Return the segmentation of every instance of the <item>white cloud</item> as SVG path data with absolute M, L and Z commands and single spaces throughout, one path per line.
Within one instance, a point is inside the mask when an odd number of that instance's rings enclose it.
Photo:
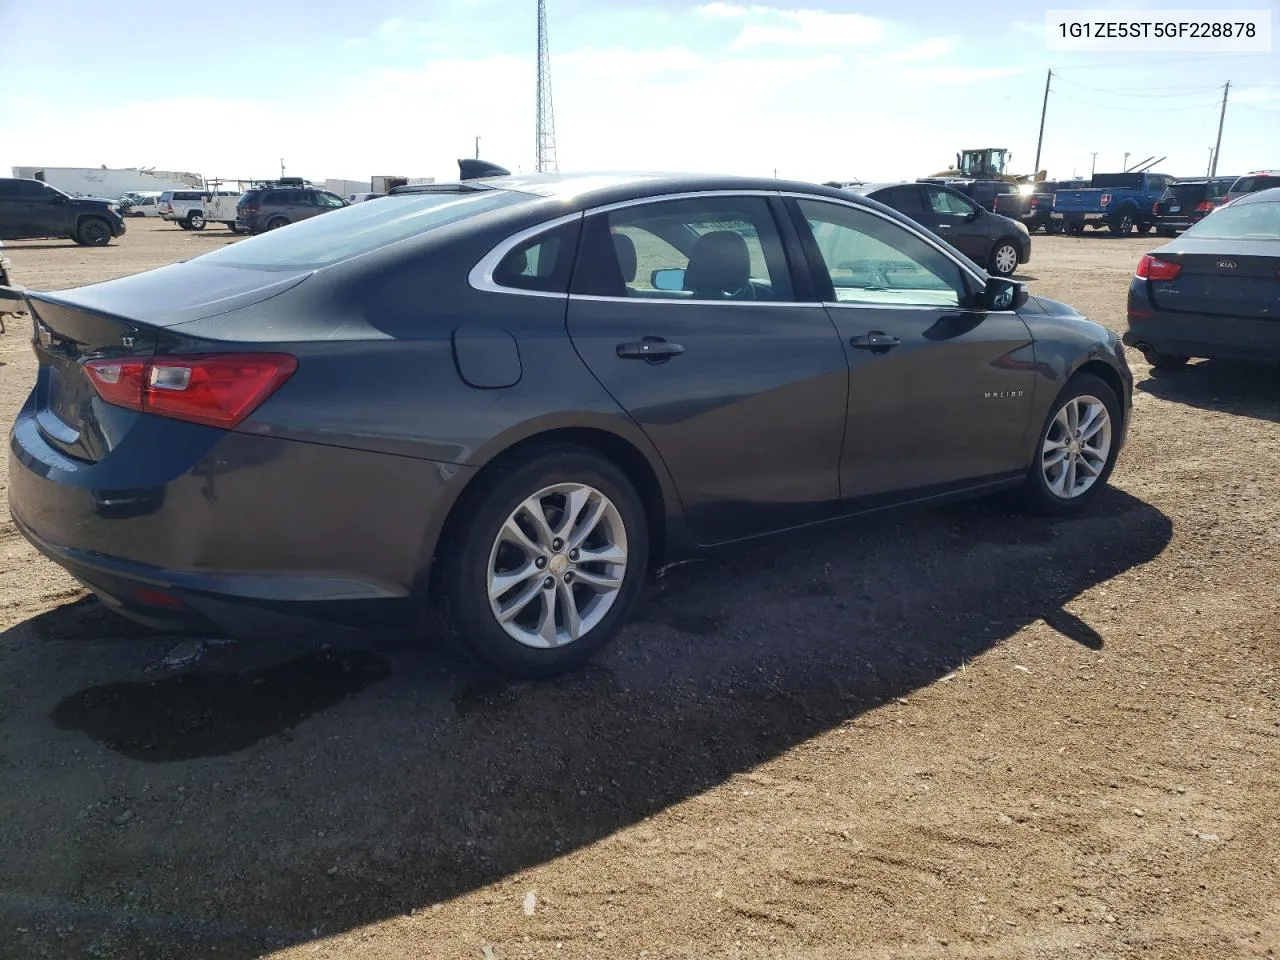
M 798 48 L 837 48 L 864 47 L 887 39 L 887 24 L 882 20 L 855 13 L 832 13 L 816 10 L 768 10 L 764 8 L 751 8 L 750 15 L 756 21 L 745 24 L 733 43 L 735 48 L 771 45 Z
M 767 8 L 759 6 L 749 7 L 721 0 L 714 0 L 714 2 L 707 3 L 694 8 L 696 13 L 703 16 L 716 19 L 736 19 L 746 17 L 754 13 L 767 12 Z
M 952 36 L 930 38 L 919 42 L 900 50 L 888 53 L 881 58 L 884 62 L 897 63 L 903 63 L 942 58 L 956 50 L 960 43 L 959 38 Z

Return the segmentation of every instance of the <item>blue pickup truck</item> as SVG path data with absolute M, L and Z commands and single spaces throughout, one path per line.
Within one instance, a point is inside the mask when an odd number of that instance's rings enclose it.
M 1176 181 L 1177 177 L 1153 173 L 1112 173 L 1093 175 L 1087 188 L 1061 189 L 1054 194 L 1052 217 L 1067 233 L 1081 234 L 1087 224 L 1097 229 L 1106 226 L 1113 235 L 1126 236 L 1136 228 L 1141 234 L 1150 231 L 1155 221 L 1154 207 L 1166 188 Z

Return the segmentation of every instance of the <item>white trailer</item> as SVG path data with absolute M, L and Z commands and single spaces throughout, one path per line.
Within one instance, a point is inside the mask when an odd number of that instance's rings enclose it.
M 72 196 L 82 196 L 117 200 L 127 193 L 161 192 L 167 190 L 201 189 L 203 185 L 202 179 L 198 174 L 130 168 L 121 169 L 14 166 L 11 171 L 15 178 L 38 179 Z
M 431 184 L 435 182 L 435 177 L 410 177 L 385 175 L 371 177 L 371 192 L 386 194 L 392 187 L 406 185 L 416 185 Z

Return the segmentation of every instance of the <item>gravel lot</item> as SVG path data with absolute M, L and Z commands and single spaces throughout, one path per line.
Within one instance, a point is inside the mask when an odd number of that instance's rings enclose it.
M 404 957 L 1175 958 L 1265 957 L 1280 954 L 1280 381 L 1275 372 L 1206 362 L 1155 380 L 1135 353 L 1136 420 L 1109 491 L 1087 516 L 1061 523 L 1018 517 L 996 502 L 884 516 L 779 540 L 670 574 L 599 662 L 560 681 L 511 685 L 467 675 L 416 638 L 384 637 L 343 644 L 215 646 L 199 664 L 174 672 L 158 664 L 177 639 L 118 621 L 17 535 L 0 505 L 0 958 Z M 195 235 L 155 221 L 132 221 L 126 238 L 100 250 L 56 242 L 11 242 L 15 279 L 37 289 L 78 285 L 182 260 L 232 238 L 220 227 Z M 1120 328 L 1127 276 L 1152 239 L 1035 237 L 1031 287 Z M 28 321 L 10 319 L 0 343 L 0 426 L 6 431 L 34 376 Z

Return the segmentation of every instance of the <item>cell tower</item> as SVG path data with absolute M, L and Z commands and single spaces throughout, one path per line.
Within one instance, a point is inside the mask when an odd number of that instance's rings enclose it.
M 537 94 L 536 117 L 536 171 L 541 172 L 559 172 L 556 157 L 554 119 L 550 75 L 550 58 L 548 45 L 545 0 L 538 0 L 537 13 Z

